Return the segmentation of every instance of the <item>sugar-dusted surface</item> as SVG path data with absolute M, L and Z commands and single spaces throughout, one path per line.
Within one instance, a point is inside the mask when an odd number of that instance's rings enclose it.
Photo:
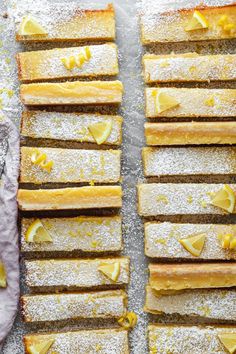
M 74 77 L 95 77 L 105 75 L 118 75 L 118 65 L 117 46 L 112 43 L 107 44 L 88 46 L 92 57 L 80 67 L 75 66 L 72 70 L 67 70 L 62 61 L 63 58 L 69 58 L 73 56 L 76 58 L 80 55 L 84 55 L 85 47 L 76 47 L 52 49 L 52 50 L 25 52 L 19 53 L 17 57 L 20 80 L 25 81 L 45 80 L 50 79 Z
M 47 295 L 34 295 L 28 296 L 26 295 L 21 297 L 22 306 L 22 310 L 24 321 L 29 322 L 54 321 L 60 321 L 69 319 L 92 318 L 118 318 L 125 314 L 126 310 L 126 293 L 122 290 L 116 290 L 112 291 L 105 291 L 85 293 L 74 293 L 64 294 L 66 293 Z
M 236 260 L 236 254 L 235 250 L 230 251 L 222 248 L 219 239 L 219 235 L 229 234 L 236 235 L 236 225 L 232 224 L 225 225 L 219 224 L 177 224 L 168 222 L 160 223 L 153 223 L 145 223 L 145 252 L 147 256 L 155 258 L 195 259 L 197 260 L 201 259 L 210 260 L 216 259 L 221 260 L 228 259 L 232 259 Z M 185 249 L 178 241 L 182 239 L 196 234 L 205 234 L 206 237 L 204 247 L 199 257 L 195 257 Z
M 66 288 L 86 288 L 103 286 L 108 285 L 126 285 L 129 281 L 129 258 L 111 258 L 89 259 L 82 260 L 80 259 L 55 259 L 45 260 L 25 261 L 26 271 L 26 283 L 29 288 L 40 287 L 40 290 L 46 287 L 53 287 L 54 290 L 59 287 Z M 104 263 L 109 264 L 120 263 L 120 272 L 117 281 L 112 281 L 101 272 L 99 270 L 99 266 Z
M 49 243 L 35 244 L 37 243 L 27 243 L 25 240 L 25 236 L 28 228 L 35 219 L 22 219 L 21 242 L 21 250 L 26 253 L 37 252 L 45 253 L 46 252 L 56 252 L 61 251 L 65 252 L 78 251 L 89 252 L 120 251 L 122 247 L 121 219 L 118 215 L 114 217 L 85 217 L 41 219 L 41 221 L 45 228 L 49 233 L 53 240 L 53 242 Z
M 188 82 L 195 81 L 199 82 L 204 81 L 232 80 L 236 80 L 236 55 L 207 55 L 203 56 L 196 53 L 186 53 L 188 54 L 158 55 L 146 54 L 143 58 L 144 74 L 146 83 L 161 82 Z
M 225 333 L 236 333 L 236 327 L 225 326 L 221 327 L 213 326 L 194 326 L 168 325 L 151 325 L 148 327 L 149 347 L 150 353 L 161 354 L 166 354 L 170 353 L 177 354 L 184 354 L 188 353 L 201 354 L 212 353 L 225 354 L 226 350 L 225 348 L 218 338 L 218 334 Z
M 83 182 L 115 183 L 120 181 L 120 166 L 121 152 L 117 150 L 81 150 L 49 148 L 39 148 L 21 147 L 21 163 L 20 182 L 25 183 L 55 183 L 60 182 L 65 183 L 76 182 L 74 183 Z M 52 160 L 53 164 L 52 169 L 50 173 L 41 168 L 39 165 L 32 163 L 31 158 L 35 150 L 41 154 L 46 154 L 48 162 Z
M 186 118 L 195 117 L 236 117 L 236 107 L 235 103 L 236 95 L 236 89 L 218 89 L 196 88 L 180 88 L 166 87 L 161 89 L 155 88 L 145 88 L 146 102 L 146 117 L 150 118 L 159 117 L 188 117 Z M 152 95 L 159 92 L 164 93 L 176 99 L 180 106 L 178 106 L 160 113 L 158 113 L 156 106 L 156 97 Z M 213 104 L 208 104 L 208 100 L 213 100 Z
M 56 352 L 58 354 L 70 354 L 74 353 L 81 354 L 89 353 L 94 354 L 129 354 L 128 343 L 128 332 L 124 330 L 118 329 L 112 329 L 108 329 L 96 330 L 82 331 L 64 332 L 59 333 L 27 335 L 25 338 L 25 344 L 27 349 L 34 341 L 54 340 L 54 342 L 50 349 L 49 348 L 48 354 L 52 354 Z
M 112 131 L 108 138 L 104 143 L 105 144 L 120 145 L 122 138 L 121 132 L 122 122 L 122 118 L 119 116 L 91 114 L 66 113 L 39 111 L 28 111 L 23 113 L 21 132 L 23 136 L 33 138 L 43 138 L 57 140 L 66 140 L 82 142 L 87 142 L 96 143 L 88 128 L 91 125 L 100 122 L 112 122 Z
M 205 215 L 209 214 L 216 215 L 225 215 L 226 212 L 219 208 L 211 205 L 212 196 L 224 186 L 223 184 L 191 184 L 183 183 L 185 184 L 164 183 L 151 183 L 149 184 L 140 184 L 138 187 L 138 192 L 139 214 L 143 216 L 172 215 Z M 236 191 L 236 185 L 230 185 L 233 190 Z
M 185 290 L 185 291 L 169 295 L 162 295 L 157 292 L 154 292 L 150 286 L 147 286 L 146 293 L 145 311 L 156 314 L 159 313 L 176 314 L 203 317 L 212 319 L 229 320 L 234 320 L 236 315 L 236 289 L 209 289 Z
M 194 175 L 232 175 L 236 173 L 236 147 L 179 147 L 174 148 L 170 147 L 156 148 L 149 148 L 145 147 L 143 151 L 144 172 L 146 177 L 157 176 Z

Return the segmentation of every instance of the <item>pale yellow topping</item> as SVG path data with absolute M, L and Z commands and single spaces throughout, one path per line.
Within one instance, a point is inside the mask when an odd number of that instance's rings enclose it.
M 108 121 L 106 122 L 101 122 L 95 123 L 89 126 L 88 127 L 89 130 L 91 134 L 95 140 L 98 145 L 100 145 L 104 143 L 107 140 L 111 133 L 112 127 L 112 121 Z
M 195 10 L 191 19 L 187 25 L 185 29 L 185 31 L 191 31 L 203 29 L 207 29 L 209 25 L 208 21 L 207 20 L 203 14 L 200 11 L 196 10 Z
M 118 279 L 120 274 L 120 262 L 110 263 L 108 263 L 104 262 L 99 264 L 98 270 L 111 280 L 115 282 L 117 282 Z
M 25 236 L 26 242 L 30 243 L 31 242 L 36 243 L 51 242 L 53 241 L 50 235 L 47 231 L 42 223 L 39 219 L 36 219 L 28 228 Z
M 224 185 L 224 187 L 216 193 L 211 202 L 211 204 L 229 212 L 230 213 L 232 213 L 234 211 L 235 203 L 235 194 L 231 187 L 227 185 Z
M 47 155 L 45 154 L 40 153 L 40 151 L 36 149 L 35 149 L 31 156 L 31 162 L 39 166 L 43 169 L 49 173 L 50 173 L 53 167 L 53 161 L 47 161 Z
M 53 345 L 54 341 L 53 338 L 52 340 L 48 340 L 42 341 L 38 343 L 32 344 L 28 349 L 30 354 L 47 354 L 52 345 Z
M 229 352 L 230 354 L 234 354 L 236 351 L 236 333 L 220 333 L 222 334 L 218 334 L 218 336 L 221 342 L 224 346 Z
M 33 18 L 29 15 L 24 17 L 21 23 L 19 31 L 19 35 L 25 35 L 23 36 L 32 35 L 46 35 L 47 33 L 45 29 Z
M 6 277 L 6 273 L 4 264 L 0 261 L 0 288 L 6 288 L 7 284 Z
M 157 113 L 161 113 L 167 110 L 169 110 L 179 105 L 179 102 L 173 97 L 163 92 L 159 91 L 153 91 L 152 95 L 154 96 Z
M 136 326 L 138 318 L 136 314 L 133 312 L 128 312 L 126 315 L 121 317 L 118 321 L 119 325 L 121 326 L 127 330 L 133 329 Z
M 203 233 L 203 234 L 194 235 L 187 238 L 181 239 L 179 241 L 182 246 L 190 253 L 194 256 L 199 257 L 203 249 L 205 242 L 206 236 L 207 235 Z

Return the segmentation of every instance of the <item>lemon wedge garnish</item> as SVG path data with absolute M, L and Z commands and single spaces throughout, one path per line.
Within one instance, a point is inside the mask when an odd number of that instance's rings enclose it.
M 214 197 L 211 202 L 211 204 L 229 212 L 230 213 L 232 213 L 234 211 L 235 201 L 235 194 L 231 187 L 227 185 L 224 185 L 224 187 L 216 193 Z
M 52 238 L 51 237 L 45 228 L 42 223 L 39 219 L 36 219 L 29 227 L 27 230 L 25 237 L 26 242 L 31 243 L 31 242 L 35 243 L 52 242 L 53 242 Z
M 29 15 L 24 17 L 21 23 L 19 31 L 19 35 L 46 35 L 47 33 L 43 27 L 33 18 Z
M 138 318 L 136 314 L 133 312 L 128 312 L 126 315 L 121 317 L 118 321 L 119 325 L 128 330 L 134 328 L 137 323 Z
M 75 57 L 73 56 L 72 56 L 65 58 L 61 58 L 61 60 L 63 64 L 66 69 L 71 70 L 75 67 L 76 62 L 75 61 Z
M 221 342 L 224 346 L 231 354 L 235 353 L 236 349 L 236 333 L 220 333 L 222 334 L 218 334 L 218 336 Z
M 181 239 L 179 241 L 182 246 L 190 253 L 194 256 L 199 257 L 203 249 L 205 242 L 206 235 L 204 233 L 202 234 L 194 235 L 187 238 Z
M 53 345 L 54 341 L 55 340 L 49 340 L 34 344 L 32 344 L 29 348 L 29 353 L 32 354 L 47 354 L 51 346 Z
M 205 29 L 208 28 L 209 24 L 207 20 L 203 14 L 200 11 L 196 10 L 195 10 L 193 14 L 192 18 L 185 29 L 185 31 L 192 31 L 201 29 Z
M 110 279 L 115 282 L 118 280 L 120 273 L 120 262 L 117 262 L 113 263 L 100 263 L 98 270 L 104 274 L 104 275 Z
M 165 111 L 175 107 L 179 105 L 179 102 L 173 97 L 163 92 L 158 92 L 157 94 L 154 90 L 154 96 L 156 100 L 155 102 L 156 104 L 157 113 L 161 113 Z
M 0 263 L 0 288 L 6 288 L 7 284 L 6 277 L 6 273 L 4 264 L 1 261 Z
M 97 143 L 99 145 L 103 144 L 108 138 L 110 136 L 112 128 L 112 122 L 110 121 L 106 122 L 99 122 L 92 125 L 88 126 L 88 128 L 93 137 Z

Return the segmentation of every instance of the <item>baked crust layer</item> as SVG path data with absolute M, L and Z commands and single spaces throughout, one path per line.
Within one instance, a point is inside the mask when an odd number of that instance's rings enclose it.
M 45 183 L 80 183 L 85 182 L 108 183 L 115 183 L 120 181 L 120 168 L 121 150 L 88 150 L 48 148 L 41 148 L 21 147 L 20 181 L 22 183 L 32 183 L 36 184 Z M 52 161 L 53 164 L 51 172 L 46 171 L 36 164 L 33 164 L 31 159 L 35 151 L 40 154 L 46 154 L 47 162 Z
M 235 103 L 236 99 L 236 89 L 218 89 L 196 88 L 174 88 L 176 87 L 152 88 L 150 87 L 145 89 L 146 103 L 146 117 L 150 118 L 167 117 L 171 118 L 176 117 L 184 117 L 188 118 L 195 117 L 234 117 L 236 116 L 236 107 Z M 164 93 L 169 96 L 174 98 L 179 104 L 178 106 L 164 111 L 162 113 L 158 113 L 157 105 L 156 102 L 158 93 Z
M 143 44 L 158 43 L 184 42 L 206 40 L 215 40 L 235 38 L 235 31 L 224 31 L 218 24 L 219 19 L 223 16 L 227 16 L 229 22 L 235 24 L 236 20 L 236 4 L 216 7 L 204 6 L 188 9 L 175 10 L 161 13 L 153 13 L 150 8 L 141 18 L 141 38 Z M 209 27 L 210 28 L 187 32 L 185 29 L 192 17 L 195 10 L 198 10 L 206 19 L 209 23 Z
M 25 82 L 30 82 L 40 80 L 47 80 L 63 78 L 69 78 L 109 76 L 113 76 L 117 75 L 119 71 L 118 66 L 117 46 L 112 43 L 106 43 L 108 44 L 87 46 L 92 57 L 88 60 L 80 67 L 75 66 L 73 69 L 69 70 L 65 67 L 62 61 L 63 58 L 69 58 L 74 56 L 76 59 L 79 55 L 83 55 L 85 47 L 60 48 L 48 50 L 34 51 L 18 53 L 16 57 L 18 68 L 18 76 L 20 81 Z
M 27 35 L 27 36 L 16 33 L 16 40 L 19 41 L 39 42 L 43 41 L 47 42 L 64 41 L 69 40 L 78 42 L 83 41 L 115 40 L 115 14 L 113 4 L 108 4 L 105 9 L 94 9 L 88 10 L 73 6 L 64 5 L 59 11 L 63 13 L 62 17 L 58 19 L 55 16 L 54 4 L 49 7 L 49 11 L 45 17 L 45 24 L 42 18 L 40 23 L 48 33 L 45 35 Z M 47 22 L 50 17 L 50 23 Z
M 185 54 L 177 54 L 163 55 L 145 54 L 143 57 L 143 63 L 145 82 L 149 84 L 151 83 L 168 82 L 198 82 L 221 81 L 231 81 L 236 80 L 236 54 L 216 55 L 200 55 L 196 53 L 187 53 Z
M 21 251 L 25 254 L 30 254 L 36 252 L 40 253 L 40 255 L 62 252 L 72 252 L 77 251 L 98 253 L 105 252 L 114 252 L 121 251 L 123 247 L 122 241 L 121 216 L 105 217 L 100 217 L 78 216 L 80 217 L 66 218 L 43 218 L 39 220 L 52 238 L 52 242 L 36 243 L 30 243 L 26 242 L 26 233 L 31 224 L 37 220 L 35 219 L 23 218 L 21 225 Z
M 110 290 L 108 291 L 104 291 L 84 293 L 66 293 L 56 294 L 26 295 L 21 297 L 22 309 L 22 314 L 24 322 L 42 322 L 61 321 L 71 319 L 76 320 L 82 318 L 121 318 L 126 312 L 126 306 L 127 298 L 126 293 L 122 290 Z
M 236 263 L 228 263 L 224 264 L 220 263 L 208 263 L 203 264 L 195 263 L 190 264 L 149 264 L 149 270 L 150 274 L 149 279 L 149 283 L 152 289 L 156 291 L 167 291 L 172 290 L 176 291 L 186 289 L 220 288 L 227 288 L 236 286 Z
M 129 354 L 128 331 L 120 329 L 114 328 L 106 328 L 108 329 L 90 330 L 71 331 L 65 332 L 54 332 L 38 334 L 30 334 L 25 336 L 24 339 L 25 350 L 26 354 L 30 354 L 30 346 L 33 344 L 41 341 L 54 340 L 54 342 L 50 349 L 49 353 L 66 354 L 70 354 L 74 353 L 79 354 L 84 354 L 92 351 L 94 353 L 105 354 L 109 353 L 116 354 Z
M 122 125 L 123 119 L 119 116 L 95 114 L 68 113 L 40 111 L 26 111 L 22 113 L 21 128 L 21 134 L 26 137 L 37 139 L 45 139 L 74 141 L 83 143 L 85 142 L 92 143 L 96 143 L 88 128 L 91 125 L 101 122 L 112 122 L 112 128 L 111 133 L 108 138 L 103 144 L 110 145 L 120 145 L 122 141 Z
M 226 144 L 236 144 L 236 122 L 184 122 L 180 123 L 145 123 L 145 135 L 147 144 L 152 146 L 159 145 L 188 145 L 215 144 L 219 145 Z
M 22 210 L 47 210 L 80 209 L 105 208 L 120 208 L 122 205 L 122 191 L 120 186 L 91 186 L 87 187 L 68 188 L 56 189 L 45 189 L 33 190 L 19 189 L 17 198 L 19 207 Z
M 224 184 L 203 184 L 197 183 L 190 184 L 186 183 L 182 184 L 178 183 L 177 184 L 171 183 L 151 183 L 149 184 L 142 184 L 138 185 L 138 209 L 140 215 L 143 216 L 179 215 L 226 215 L 226 212 L 222 209 L 211 205 L 211 201 L 216 192 L 223 188 Z M 236 190 L 236 185 L 230 185 L 234 192 Z M 236 214 L 236 209 L 234 209 L 233 214 Z
M 235 236 L 236 234 L 236 225 L 232 224 L 190 224 L 163 222 L 164 223 L 149 222 L 144 224 L 145 230 L 145 254 L 149 257 L 156 258 L 179 259 L 215 260 L 236 260 L 236 254 L 235 250 L 230 251 L 230 250 L 222 248 L 220 243 L 219 236 L 229 234 Z M 182 246 L 179 241 L 182 239 L 199 234 L 205 234 L 205 243 L 202 251 L 199 257 L 195 257 Z

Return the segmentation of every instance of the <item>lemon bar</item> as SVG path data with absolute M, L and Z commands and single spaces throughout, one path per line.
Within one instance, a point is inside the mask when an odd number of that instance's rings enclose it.
M 236 289 L 200 289 L 171 292 L 167 294 L 153 290 L 150 286 L 147 286 L 146 291 L 146 300 L 144 310 L 149 313 L 158 314 L 178 314 L 182 316 L 186 315 L 196 317 L 224 320 L 230 320 L 234 321 L 236 314 L 235 302 L 236 300 Z
M 34 224 L 37 219 L 27 218 L 22 218 L 21 229 L 21 251 L 27 254 L 34 252 L 38 252 L 41 254 L 50 253 L 79 251 L 86 252 L 114 252 L 121 251 L 123 247 L 122 241 L 121 216 L 104 217 L 100 217 L 78 216 L 80 217 L 66 218 L 45 218 L 39 219 L 45 229 L 49 234 L 52 239 L 52 242 L 47 242 L 37 243 L 33 242 L 29 243 L 26 240 L 26 236 L 30 226 Z
M 236 175 L 236 170 L 235 160 L 236 158 L 236 147 L 159 147 L 153 148 L 151 147 L 144 147 L 142 153 L 145 177 L 164 176 L 212 175 Z
M 26 137 L 31 138 L 38 139 L 65 140 L 80 142 L 96 143 L 94 138 L 90 132 L 88 127 L 98 123 L 111 123 L 112 126 L 110 135 L 103 144 L 110 145 L 120 145 L 122 140 L 122 118 L 119 116 L 108 115 L 92 114 L 68 113 L 39 111 L 26 111 L 22 113 L 21 128 L 21 134 Z
M 35 190 L 19 189 L 18 194 L 18 205 L 21 210 L 47 210 L 80 209 L 103 208 L 120 208 L 122 205 L 122 191 L 120 186 L 87 186 L 85 187 L 54 189 L 43 189 Z
M 43 105 L 81 105 L 88 104 L 86 105 L 103 104 L 120 104 L 122 100 L 123 86 L 121 82 L 117 80 L 118 81 L 79 81 L 56 83 L 42 83 L 22 84 L 20 88 L 20 96 L 23 104 L 32 106 Z
M 228 288 L 236 286 L 236 264 L 231 262 L 232 263 L 206 263 L 202 264 L 198 263 L 180 264 L 149 264 L 149 284 L 154 291 L 167 291 L 172 290 L 177 291 L 185 289 L 221 288 Z
M 17 26 L 16 41 L 45 41 L 49 42 L 62 41 L 96 41 L 115 40 L 115 12 L 112 4 L 108 4 L 106 8 L 92 9 L 87 9 L 81 8 L 75 3 L 70 3 L 70 6 L 63 4 L 55 4 L 48 6 L 44 11 L 44 16 L 42 16 L 38 19 L 36 14 L 33 18 L 41 25 L 45 32 L 45 34 L 38 35 L 29 33 L 21 34 L 20 27 L 20 23 L 22 23 L 23 18 L 16 18 Z
M 119 258 L 82 259 L 57 259 L 25 261 L 26 275 L 26 282 L 28 287 L 33 290 L 40 289 L 40 292 L 50 289 L 78 290 L 82 288 L 94 288 L 106 286 L 124 286 L 128 284 L 129 280 L 129 257 L 121 257 Z M 113 280 L 108 276 L 101 272 L 99 267 L 105 264 L 111 266 L 111 272 L 118 264 L 116 275 Z
M 207 40 L 215 40 L 235 38 L 235 30 L 225 30 L 228 28 L 220 25 L 222 17 L 226 18 L 227 24 L 236 24 L 236 4 L 216 7 L 206 6 L 192 8 L 175 10 L 157 13 L 150 11 L 146 11 L 146 14 L 143 14 L 141 18 L 141 36 L 143 44 L 158 43 L 183 42 Z M 195 11 L 200 12 L 200 16 L 204 19 L 207 24 L 207 27 L 201 29 L 189 31 L 186 30 L 193 17 Z
M 200 55 L 196 53 L 187 53 L 185 54 L 177 54 L 163 55 L 145 54 L 143 58 L 143 63 L 145 82 L 149 84 L 151 83 L 170 82 L 196 82 L 223 81 L 232 81 L 236 80 L 236 54 L 216 55 Z
M 205 145 L 215 144 L 219 145 L 226 144 L 236 144 L 236 122 L 181 122 L 176 123 L 172 122 L 173 123 L 145 123 L 145 135 L 147 144 L 152 146 L 159 145 L 196 145 L 207 144 Z
M 88 182 L 92 181 L 98 183 L 112 183 L 119 182 L 120 178 L 120 166 L 121 152 L 118 150 L 91 150 L 47 148 L 41 148 L 21 147 L 20 183 L 32 183 L 36 184 L 45 183 L 69 183 Z M 41 164 L 42 163 L 36 164 L 32 161 L 34 155 L 45 157 L 45 164 L 51 164 L 50 170 L 46 170 Z
M 17 54 L 18 72 L 19 80 L 25 82 L 30 82 L 40 80 L 47 80 L 63 78 L 82 77 L 114 76 L 118 74 L 118 63 L 117 46 L 112 43 L 107 43 L 109 44 L 86 46 L 88 47 L 82 47 L 60 48 L 48 50 L 24 52 Z M 81 57 L 81 58 L 85 58 L 84 54 L 85 50 L 89 51 L 91 57 L 82 63 L 82 61 L 76 65 L 74 61 Z M 71 68 L 64 65 L 62 60 L 67 60 L 71 60 Z
M 236 254 L 235 249 L 231 250 L 222 248 L 220 240 L 221 235 L 229 235 L 236 236 L 236 225 L 232 224 L 198 224 L 176 223 L 164 222 L 162 223 L 150 222 L 145 224 L 145 253 L 148 257 L 157 258 L 180 259 L 189 259 L 212 260 L 236 260 Z M 205 242 L 201 254 L 197 257 L 193 255 L 189 252 L 181 245 L 180 240 L 187 239 L 192 236 L 196 236 L 197 235 L 205 235 Z
M 152 88 L 150 87 L 145 89 L 146 103 L 146 117 L 151 118 L 166 117 L 171 118 L 175 117 L 179 118 L 183 117 L 187 118 L 198 117 L 236 117 L 236 107 L 235 103 L 236 97 L 236 89 L 218 89 L 196 88 L 174 88 L 176 87 Z M 169 98 L 167 99 L 175 100 L 175 105 L 165 110 L 165 107 L 161 108 L 165 103 L 165 97 L 163 100 L 163 94 Z
M 60 321 L 72 319 L 104 318 L 121 318 L 126 312 L 126 306 L 127 298 L 126 293 L 122 290 L 113 290 L 111 291 L 105 291 L 82 293 L 70 293 L 52 294 L 30 295 L 25 295 L 21 297 L 23 321 L 27 322 Z
M 213 196 L 225 186 L 221 184 L 192 184 L 184 183 L 186 184 L 162 183 L 151 183 L 149 184 L 142 184 L 138 185 L 138 192 L 139 214 L 142 216 L 181 215 L 225 215 L 226 213 L 224 210 L 211 204 Z M 233 191 L 236 192 L 236 185 L 230 185 Z M 235 207 L 232 213 L 236 213 Z
M 92 330 L 85 330 L 65 332 L 58 332 L 34 334 L 29 334 L 24 337 L 25 353 L 30 354 L 32 345 L 43 342 L 53 341 L 53 342 L 48 353 L 66 354 L 70 354 L 74 353 L 78 354 L 93 353 L 105 354 L 109 353 L 116 354 L 129 354 L 128 331 L 120 329 L 104 328 L 106 329 Z
M 227 333 L 232 333 L 235 337 L 236 333 L 236 327 L 231 325 L 221 325 L 199 326 L 175 324 L 166 325 L 160 324 L 153 325 L 148 325 L 149 353 L 164 354 L 173 353 L 184 354 L 189 353 L 200 354 L 213 353 L 224 354 L 228 352 L 220 340 L 219 335 Z

